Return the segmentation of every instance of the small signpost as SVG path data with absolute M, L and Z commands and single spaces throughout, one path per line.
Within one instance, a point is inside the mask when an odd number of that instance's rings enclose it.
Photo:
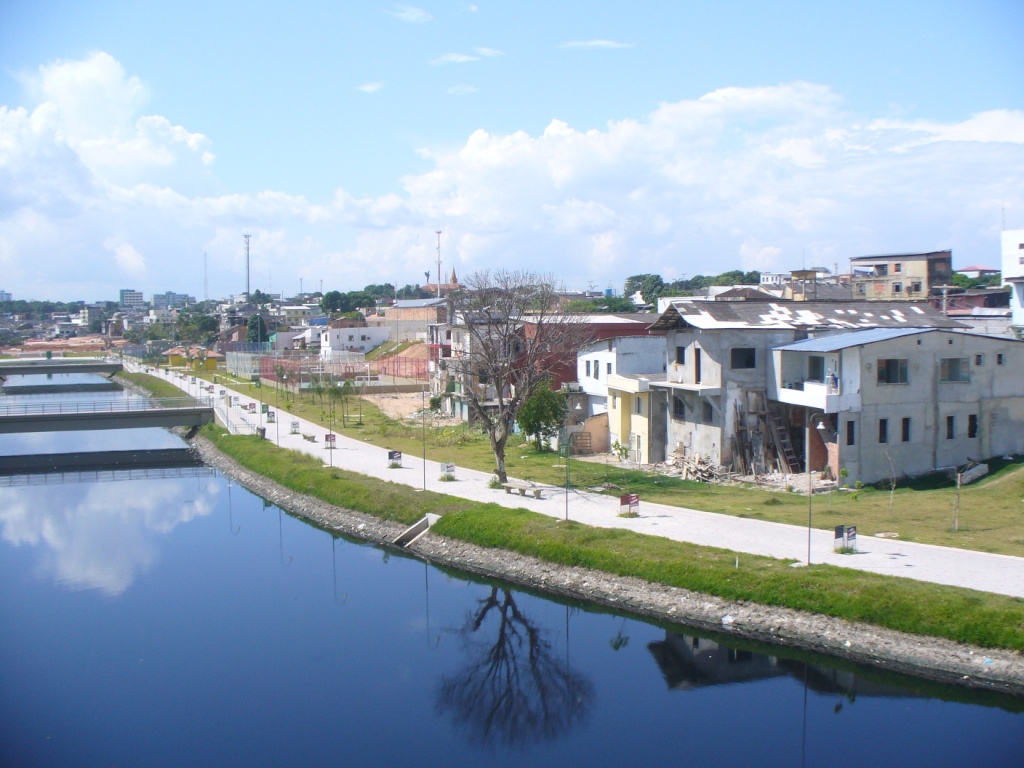
M 620 496 L 620 516 L 625 516 L 634 517 L 639 515 L 639 494 L 635 493 L 628 493 Z
M 265 403 L 261 403 L 261 413 L 266 414 L 268 413 L 269 408 L 269 404 Z
M 857 551 L 857 530 L 856 526 L 839 525 L 835 526 L 834 551 L 848 553 Z
M 256 405 L 258 405 L 254 402 L 250 402 L 249 404 L 248 402 L 248 410 L 251 414 L 256 412 Z
M 239 405 L 239 396 L 233 394 L 232 399 L 232 403 L 235 407 Z
M 298 420 L 292 420 L 290 426 L 290 434 L 299 434 L 300 424 Z
M 326 449 L 334 449 L 336 444 L 336 435 L 332 433 L 327 433 L 324 438 Z
M 454 474 L 455 470 L 455 464 L 450 462 L 442 462 L 440 466 L 442 473 L 447 474 Z
M 402 453 L 399 451 L 388 451 L 388 463 L 389 467 L 393 468 L 397 468 L 402 466 Z

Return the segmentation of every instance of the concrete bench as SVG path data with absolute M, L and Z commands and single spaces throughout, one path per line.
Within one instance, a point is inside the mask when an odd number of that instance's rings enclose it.
M 305 433 L 302 435 L 304 439 L 310 442 L 316 442 L 316 435 L 312 434 L 305 434 Z
M 507 494 L 511 494 L 513 490 L 517 490 L 520 495 L 525 497 L 528 491 L 532 493 L 535 498 L 540 499 L 541 497 L 542 487 L 520 483 L 503 483 L 502 486 Z

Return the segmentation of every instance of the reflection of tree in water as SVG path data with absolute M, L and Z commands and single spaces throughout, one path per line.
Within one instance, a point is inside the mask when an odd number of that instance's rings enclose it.
M 438 694 L 438 710 L 453 712 L 456 722 L 466 725 L 471 740 L 488 746 L 501 745 L 522 747 L 532 742 L 556 738 L 586 718 L 594 693 L 592 684 L 551 653 L 551 644 L 542 639 L 540 629 L 532 624 L 519 610 L 510 591 L 492 587 L 490 596 L 480 601 L 480 607 L 470 615 L 461 633 L 471 651 L 481 650 L 472 663 L 456 675 L 443 679 Z M 494 644 L 474 643 L 472 637 L 483 625 L 489 616 L 498 622 Z

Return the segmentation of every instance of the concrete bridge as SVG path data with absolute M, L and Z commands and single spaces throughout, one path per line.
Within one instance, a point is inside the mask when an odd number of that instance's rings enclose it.
M 184 426 L 189 427 L 200 426 L 214 421 L 214 410 L 211 398 L 196 399 L 188 397 L 154 399 L 146 401 L 122 400 L 72 402 L 48 402 L 0 406 L 0 434 L 31 432 L 95 430 Z
M 0 381 L 14 375 L 28 376 L 33 375 L 87 373 L 97 373 L 111 376 L 124 368 L 120 362 L 112 362 L 102 358 L 59 358 L 57 359 L 25 359 L 0 361 Z
M 202 459 L 190 447 L 176 448 L 84 452 L 49 454 L 39 454 L 0 456 L 0 476 L 54 474 L 73 472 L 82 473 L 129 469 L 138 470 L 177 468 L 202 466 Z

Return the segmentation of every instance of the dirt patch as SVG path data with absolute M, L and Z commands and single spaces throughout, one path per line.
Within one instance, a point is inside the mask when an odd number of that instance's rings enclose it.
M 816 651 L 859 663 L 953 684 L 1024 694 L 1024 654 L 1006 650 L 984 649 L 935 638 L 918 636 L 828 617 L 741 601 L 734 602 L 682 589 L 582 568 L 561 566 L 506 551 L 484 548 L 432 534 L 420 538 L 408 551 L 431 562 L 553 594 L 598 603 L 614 609 L 670 623 L 728 633 L 747 638 Z M 404 526 L 328 504 L 289 490 L 240 466 L 201 438 L 194 442 L 205 462 L 289 512 L 310 519 L 325 528 L 389 547 Z
M 420 416 L 424 402 L 429 401 L 429 397 L 425 398 L 419 393 L 406 393 L 370 394 L 365 395 L 365 399 L 373 404 L 389 417 L 398 421 L 410 420 L 419 423 Z M 453 417 L 446 417 L 434 412 L 428 412 L 427 419 L 429 425 L 440 427 L 459 425 L 463 423 L 460 419 Z

